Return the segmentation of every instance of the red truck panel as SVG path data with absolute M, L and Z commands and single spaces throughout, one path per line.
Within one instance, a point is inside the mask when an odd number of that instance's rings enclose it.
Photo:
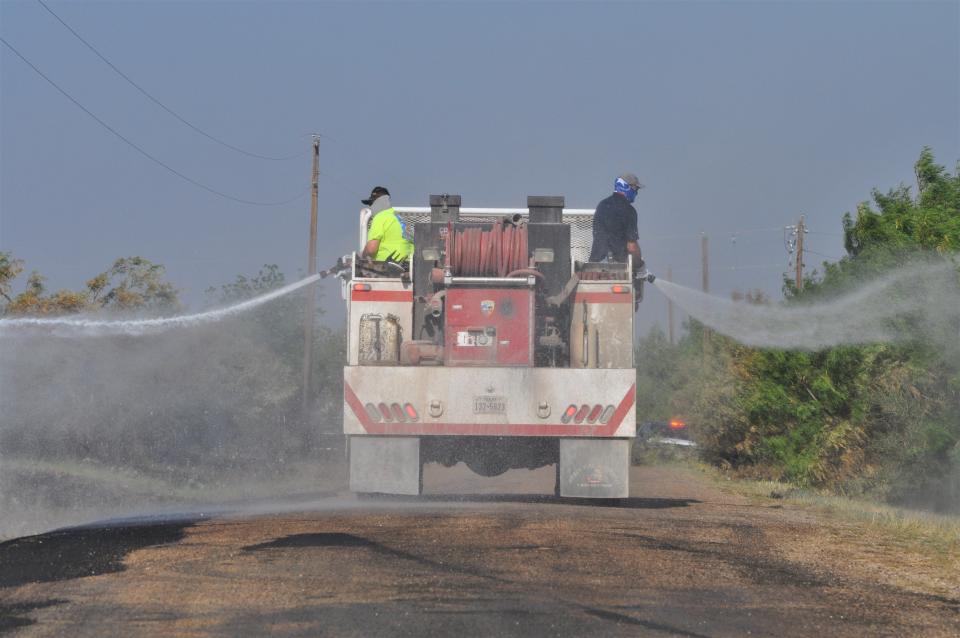
M 447 290 L 445 302 L 445 365 L 512 366 L 533 366 L 534 291 L 529 289 L 503 288 L 452 288 Z

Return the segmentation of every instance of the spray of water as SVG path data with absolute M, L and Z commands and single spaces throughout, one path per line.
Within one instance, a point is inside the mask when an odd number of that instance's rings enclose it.
M 718 332 L 750 346 L 806 349 L 818 349 L 837 345 L 897 341 L 944 336 L 956 346 L 958 339 L 956 324 L 960 319 L 960 289 L 954 267 L 947 261 L 921 262 L 902 268 L 829 300 L 812 304 L 768 305 L 737 302 L 716 297 L 660 279 L 654 283 L 661 292 L 693 317 Z
M 214 322 L 250 310 L 293 292 L 320 279 L 320 275 L 312 275 L 301 280 L 257 297 L 223 308 L 193 314 L 168 317 L 143 319 L 105 320 L 81 316 L 44 318 L 31 317 L 0 319 L 0 337 L 8 336 L 24 330 L 47 329 L 50 334 L 57 336 L 74 336 L 137 335 Z
M 339 489 L 343 448 L 331 444 L 337 423 L 330 415 L 343 398 L 336 383 L 319 386 L 309 413 L 304 414 L 300 384 L 303 341 L 302 324 L 307 298 L 302 294 L 316 276 L 219 310 L 176 317 L 106 321 L 91 316 L 0 320 L 0 539 L 115 516 L 184 509 L 218 503 Z M 317 332 L 320 373 L 341 361 Z

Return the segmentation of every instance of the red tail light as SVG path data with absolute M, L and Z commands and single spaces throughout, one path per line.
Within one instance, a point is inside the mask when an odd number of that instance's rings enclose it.
M 590 406 L 583 404 L 580 408 L 575 417 L 575 423 L 579 424 L 583 422 L 590 410 Z
M 613 293 L 628 293 L 631 289 L 627 286 L 621 285 L 615 285 L 610 288 Z
M 576 405 L 571 404 L 564 412 L 561 418 L 561 423 L 565 424 L 569 423 L 576 413 L 578 409 Z
M 353 290 L 358 291 L 370 291 L 371 289 L 371 285 L 369 284 L 357 283 L 353 285 Z
M 384 421 L 389 422 L 393 420 L 389 407 L 385 403 L 381 402 L 377 406 L 380 413 Z
M 678 430 L 686 428 L 686 423 L 679 419 L 671 419 L 669 422 L 670 429 L 674 430 Z
M 400 423 L 407 421 L 406 416 L 404 412 L 398 403 L 392 403 L 390 407 L 392 413 L 397 422 L 402 422 Z
M 592 423 L 596 422 L 601 413 L 604 407 L 598 404 L 593 407 L 593 408 L 590 412 L 587 418 L 588 422 Z
M 409 420 L 414 422 L 419 420 L 419 416 L 415 408 L 409 403 L 405 403 L 404 410 Z

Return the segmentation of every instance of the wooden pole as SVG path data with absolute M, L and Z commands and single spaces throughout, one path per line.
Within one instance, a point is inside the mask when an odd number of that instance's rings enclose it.
M 708 237 L 704 232 L 701 237 L 702 289 L 703 293 L 709 293 L 709 278 L 708 255 Z M 711 352 L 711 331 L 705 324 L 703 327 L 703 347 L 704 359 Z
M 303 408 L 306 417 L 312 400 L 313 353 L 317 287 L 315 282 L 307 286 L 306 297 L 306 308 L 304 322 L 304 344 L 302 377 L 303 381 Z M 319 152 L 319 136 L 313 135 L 313 147 L 310 226 L 307 276 L 317 274 L 317 260 L 318 202 Z
M 803 257 L 804 245 L 805 223 L 804 217 L 802 214 L 797 226 L 797 242 L 796 269 L 795 282 L 797 291 L 802 293 L 804 282 L 803 275 L 804 261 Z

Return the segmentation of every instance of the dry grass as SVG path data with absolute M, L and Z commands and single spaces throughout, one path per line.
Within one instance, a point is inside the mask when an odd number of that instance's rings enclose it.
M 779 500 L 806 507 L 850 521 L 866 524 L 879 530 L 892 534 L 902 541 L 921 544 L 935 550 L 960 555 L 960 516 L 946 515 L 888 505 L 861 498 L 842 496 L 800 488 L 781 482 L 765 480 L 753 480 L 734 478 L 714 468 L 701 465 L 700 470 L 710 475 L 725 488 L 750 497 L 771 500 Z

